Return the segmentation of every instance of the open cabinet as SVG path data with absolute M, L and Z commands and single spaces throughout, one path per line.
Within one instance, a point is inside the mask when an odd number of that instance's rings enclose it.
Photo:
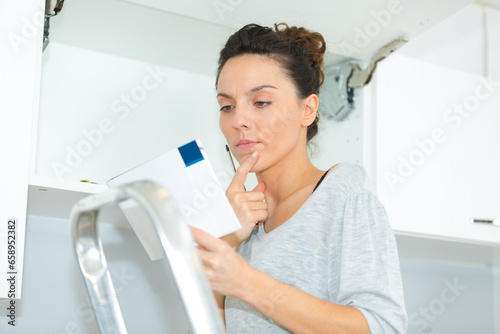
M 265 5 L 269 8 L 262 14 L 258 5 L 237 1 L 198 2 L 196 6 L 185 3 L 161 3 L 145 0 L 130 1 L 78 2 L 67 4 L 62 15 L 54 18 L 51 27 L 51 44 L 44 55 L 40 114 L 34 113 L 38 124 L 37 141 L 32 145 L 29 214 L 66 218 L 73 202 L 86 194 L 104 190 L 104 181 L 140 163 L 155 157 L 198 136 L 202 139 L 218 171 L 230 173 L 223 148 L 224 141 L 217 128 L 217 110 L 214 95 L 214 77 L 218 53 L 228 35 L 244 23 L 255 22 L 269 25 L 281 21 L 305 26 L 323 33 L 327 42 L 326 67 L 349 60 L 365 65 L 380 48 L 398 37 L 405 36 L 412 42 L 415 37 L 466 5 L 471 1 L 428 2 L 390 1 L 350 4 L 316 2 L 305 4 L 293 3 L 284 11 L 278 2 Z M 385 116 L 395 100 L 408 98 L 398 94 L 399 79 L 404 78 L 411 84 L 414 79 L 401 70 L 398 78 L 386 78 L 392 63 L 387 60 L 380 63 L 381 73 L 376 82 L 356 91 L 356 111 L 342 122 L 324 119 L 326 130 L 319 142 L 335 142 L 335 148 L 321 147 L 322 155 L 318 162 L 328 168 L 325 155 L 335 156 L 338 161 L 350 161 L 364 165 L 374 180 L 381 178 L 385 156 L 390 156 L 391 141 L 385 141 L 386 126 L 397 126 L 401 119 Z M 443 227 L 441 222 L 426 230 L 397 225 L 395 230 L 402 235 L 445 239 L 449 241 L 460 241 L 450 228 L 442 233 L 432 229 Z M 473 226 L 482 236 L 470 239 L 470 231 L 463 230 L 462 241 L 485 245 L 497 244 L 494 234 L 489 233 L 490 226 Z M 123 222 L 123 216 L 117 211 L 103 218 L 114 225 Z M 376 182 L 381 191 L 386 182 Z M 80 180 L 88 180 L 99 184 L 80 183 Z M 497 263 L 493 255 L 486 263 Z M 399 71 L 393 64 L 392 74 Z
M 87 195 L 105 190 L 104 182 L 111 177 L 195 138 L 201 139 L 217 172 L 231 174 L 224 147 L 224 137 L 219 133 L 214 81 L 219 50 L 229 35 L 244 24 L 254 22 L 269 25 L 283 21 L 295 25 L 302 25 L 322 33 L 327 41 L 326 67 L 349 60 L 364 66 L 379 49 L 394 39 L 404 36 L 409 39 L 408 46 L 418 36 L 469 4 L 472 0 L 420 1 L 337 1 L 279 2 L 219 0 L 215 1 L 91 0 L 73 0 L 67 2 L 60 14 L 51 20 L 50 43 L 45 52 L 36 56 L 33 71 L 41 74 L 41 85 L 33 78 L 34 96 L 31 111 L 34 126 L 24 129 L 31 137 L 31 147 L 25 145 L 22 149 L 30 155 L 27 213 L 31 217 L 41 217 L 42 222 L 53 218 L 67 220 L 73 204 Z M 411 78 L 400 73 L 390 57 L 381 62 L 373 80 L 368 86 L 356 90 L 356 109 L 345 121 L 338 122 L 324 118 L 324 132 L 319 134 L 320 157 L 312 157 L 319 167 L 326 169 L 334 162 L 347 161 L 362 164 L 376 183 L 377 191 L 383 191 L 386 158 L 381 153 L 391 140 L 389 121 L 398 105 L 391 99 L 393 94 L 404 104 L 406 96 L 398 96 L 398 74 L 411 84 Z M 483 266 L 498 266 L 500 241 L 493 226 L 479 226 L 456 229 L 442 220 L 433 225 L 406 224 L 403 211 L 398 211 L 393 222 L 402 257 L 436 261 L 451 261 Z M 129 225 L 118 209 L 106 211 L 99 219 L 102 223 L 124 227 Z M 399 203 L 384 197 L 390 214 Z M 30 6 L 40 6 L 41 1 L 34 1 Z M 11 80 L 3 76 L 2 83 Z M 386 152 L 390 158 L 395 152 Z

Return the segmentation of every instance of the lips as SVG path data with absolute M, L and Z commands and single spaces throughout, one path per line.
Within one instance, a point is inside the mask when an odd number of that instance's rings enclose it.
M 238 142 L 237 147 L 241 149 L 247 149 L 251 148 L 257 144 L 258 142 L 253 141 L 249 140 L 242 140 Z

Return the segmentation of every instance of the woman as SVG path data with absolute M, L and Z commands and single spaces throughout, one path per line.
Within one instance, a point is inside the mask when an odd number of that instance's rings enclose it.
M 220 112 L 220 127 L 234 155 L 240 164 L 226 194 L 243 228 L 219 240 L 198 229 L 192 228 L 210 282 L 229 333 L 402 333 L 406 331 L 407 322 L 395 239 L 384 209 L 369 187 L 369 181 L 363 168 L 355 164 L 341 163 L 324 172 L 315 167 L 307 155 L 307 144 L 318 132 L 318 92 L 323 79 L 323 57 L 326 43 L 321 35 L 304 29 L 275 24 L 275 30 L 257 25 L 247 25 L 230 37 L 220 55 L 216 86 Z M 244 183 L 248 172 L 255 172 L 259 184 L 251 191 L 244 191 Z

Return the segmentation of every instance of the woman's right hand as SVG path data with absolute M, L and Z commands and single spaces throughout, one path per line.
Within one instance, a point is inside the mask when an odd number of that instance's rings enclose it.
M 249 237 L 255 225 L 266 220 L 268 215 L 264 194 L 265 188 L 264 182 L 260 182 L 252 191 L 245 191 L 244 184 L 248 174 L 259 158 L 259 153 L 256 151 L 246 159 L 237 169 L 232 181 L 226 191 L 226 195 L 242 227 L 241 229 L 220 238 L 224 240 L 235 249 L 246 239 Z

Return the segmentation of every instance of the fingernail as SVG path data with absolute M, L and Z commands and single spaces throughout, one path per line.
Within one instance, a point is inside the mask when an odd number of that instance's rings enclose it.
M 256 157 L 258 155 L 258 151 L 254 151 L 251 156 L 254 157 Z

